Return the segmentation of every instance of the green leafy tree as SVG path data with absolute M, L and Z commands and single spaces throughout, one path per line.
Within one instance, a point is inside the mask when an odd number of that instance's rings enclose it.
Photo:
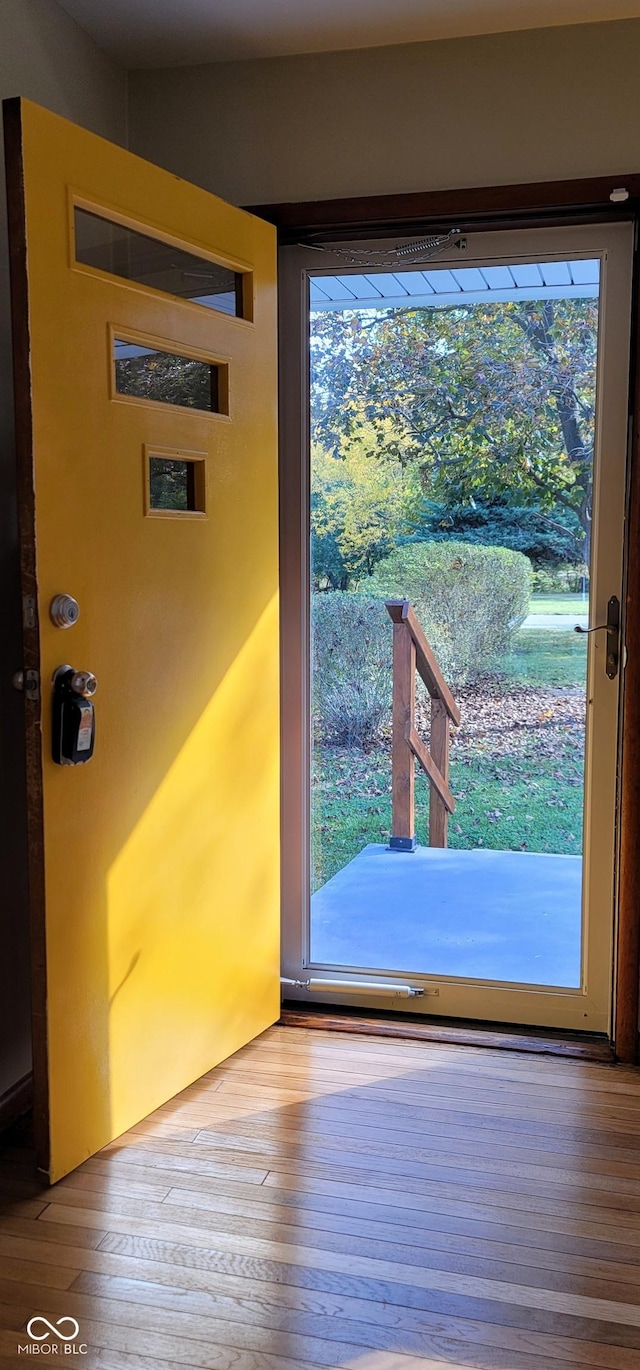
M 159 401 L 184 407 L 208 410 L 215 409 L 215 369 L 206 362 L 163 352 L 150 352 L 139 356 L 128 358 L 116 358 L 116 379 L 118 392 L 141 398 Z
M 548 521 L 539 504 L 525 505 L 512 503 L 505 495 L 498 499 L 487 500 L 473 498 L 456 502 L 452 496 L 445 504 L 424 498 L 420 516 L 419 535 L 433 541 L 458 540 L 490 546 L 504 546 L 523 553 L 538 567 L 579 564 L 584 535 L 576 514 L 560 507 L 555 510 L 553 520 Z
M 383 424 L 377 433 L 365 424 L 351 440 L 344 440 L 330 453 L 316 443 L 312 449 L 311 478 L 311 521 L 313 581 L 316 589 L 348 589 L 355 581 L 372 572 L 377 562 L 393 549 L 402 535 L 409 533 L 421 501 L 420 485 L 414 468 L 403 465 L 380 444 L 391 437 L 390 430 Z
M 557 518 L 560 509 L 579 527 L 579 556 L 588 563 L 590 545 L 597 338 L 597 301 L 589 299 L 478 304 L 443 308 L 317 313 L 312 328 L 312 414 L 314 438 L 333 453 L 360 433 L 364 425 L 379 435 L 378 450 L 417 470 L 425 496 L 445 506 L 506 498 L 516 507 L 529 507 L 542 524 L 566 538 L 567 518 Z

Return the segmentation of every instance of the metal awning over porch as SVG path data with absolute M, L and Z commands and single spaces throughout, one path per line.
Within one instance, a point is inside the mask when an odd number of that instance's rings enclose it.
M 598 297 L 601 264 L 597 258 L 572 261 L 551 261 L 523 264 L 459 267 L 445 266 L 426 269 L 373 271 L 365 274 L 312 275 L 310 279 L 310 305 L 312 312 L 331 310 L 413 307 L 434 307 L 510 301 Z

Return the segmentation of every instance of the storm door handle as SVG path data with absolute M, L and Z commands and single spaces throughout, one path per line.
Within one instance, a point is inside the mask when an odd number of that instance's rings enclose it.
M 607 647 L 605 669 L 609 679 L 615 679 L 618 673 L 620 660 L 620 602 L 617 596 L 613 596 L 608 600 L 606 622 L 601 625 L 596 625 L 590 628 L 585 628 L 580 625 L 575 625 L 574 631 L 580 634 L 587 635 L 594 632 L 607 631 Z

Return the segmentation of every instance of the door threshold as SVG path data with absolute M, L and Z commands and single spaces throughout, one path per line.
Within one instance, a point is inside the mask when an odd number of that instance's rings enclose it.
M 283 1001 L 279 1024 L 283 1026 L 436 1042 L 535 1054 L 543 1054 L 615 1065 L 615 1053 L 611 1042 L 603 1035 L 576 1033 L 539 1028 L 518 1027 L 515 1032 L 512 1025 L 489 1024 L 475 1021 L 444 1020 L 432 1017 L 381 1011 L 376 1015 L 353 1008 L 343 1008 L 339 1014 L 332 1007 L 321 1005 L 308 1006 L 302 1009 L 291 1001 Z

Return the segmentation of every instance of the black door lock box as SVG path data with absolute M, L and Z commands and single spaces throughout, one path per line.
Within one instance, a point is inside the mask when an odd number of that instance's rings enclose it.
M 93 754 L 95 741 L 95 711 L 92 697 L 97 690 L 97 680 L 91 672 L 77 671 L 72 666 L 60 666 L 53 676 L 52 758 L 57 764 L 74 766 L 84 764 L 90 760 Z

